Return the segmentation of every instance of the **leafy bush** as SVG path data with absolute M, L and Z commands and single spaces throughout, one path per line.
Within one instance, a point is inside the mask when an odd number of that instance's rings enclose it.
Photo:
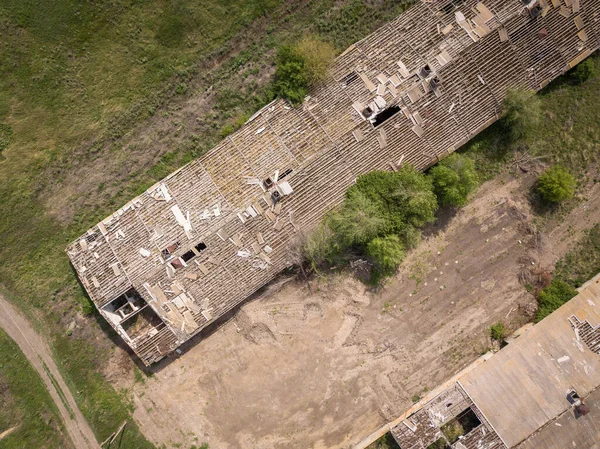
M 595 64 L 593 58 L 588 58 L 582 62 L 577 65 L 569 74 L 576 82 L 580 84 L 598 75 Z
M 454 419 L 441 427 L 442 434 L 446 437 L 447 441 L 453 443 L 459 439 L 459 438 L 465 434 L 465 430 L 464 429 L 458 420 Z
M 401 263 L 405 256 L 404 246 L 397 235 L 390 235 L 382 237 L 376 237 L 367 244 L 366 252 L 373 261 L 377 272 L 379 276 L 384 276 L 393 274 L 400 263 Z
M 344 247 L 365 245 L 375 237 L 395 234 L 404 237 L 404 242 L 414 246 L 414 239 L 418 234 L 418 229 L 427 223 L 434 221 L 434 214 L 437 209 L 437 201 L 430 181 L 425 175 L 408 166 L 397 172 L 375 171 L 359 177 L 355 185 L 348 190 L 346 199 L 339 209 L 328 216 L 326 221 Z
M 308 235 L 301 244 L 301 252 L 298 263 L 307 262 L 312 270 L 317 271 L 319 266 L 327 262 L 332 263 L 335 257 L 339 252 L 339 246 L 335 238 L 334 232 L 326 223 L 322 223 Z
M 276 94 L 290 101 L 291 103 L 296 105 L 301 103 L 308 93 L 309 82 L 305 67 L 305 60 L 297 53 L 293 47 L 287 46 L 281 46 L 277 55 L 277 65 L 273 87 Z
M 462 206 L 466 204 L 468 195 L 478 184 L 478 177 L 473 160 L 457 153 L 453 153 L 431 169 L 429 173 L 433 183 L 434 190 L 441 205 L 454 206 Z
M 327 221 L 330 227 L 336 234 L 341 243 L 345 246 L 360 245 L 364 245 L 377 236 L 386 233 L 389 229 L 385 217 L 381 216 L 377 207 L 361 190 L 351 189 L 347 192 L 347 197 L 341 208 L 328 216 Z
M 355 190 L 361 191 L 376 207 L 379 213 L 385 220 L 386 224 L 385 229 L 387 233 L 403 234 L 410 228 L 419 228 L 435 220 L 435 212 L 438 208 L 437 199 L 433 191 L 433 185 L 429 178 L 411 166 L 406 166 L 395 172 L 375 171 L 359 177 L 355 185 L 349 189 L 349 193 Z
M 543 173 L 538 180 L 538 189 L 544 200 L 551 202 L 556 203 L 572 198 L 575 191 L 575 179 L 563 166 L 555 165 Z
M 374 261 L 373 281 L 378 281 L 381 277 L 391 275 L 405 256 L 405 247 L 415 247 L 420 237 L 420 228 L 433 220 L 438 206 L 431 179 L 409 165 L 396 172 L 375 171 L 359 177 L 355 185 L 348 189 L 345 200 L 341 206 L 326 217 L 323 226 L 315 231 L 304 244 L 304 259 L 310 263 L 313 269 L 324 261 L 332 261 L 349 249 L 365 254 Z
M 95 309 L 94 305 L 90 299 L 86 297 L 83 297 L 81 302 L 82 312 L 85 316 L 90 316 L 94 313 Z
M 336 56 L 336 52 L 334 46 L 327 42 L 325 42 L 310 36 L 305 36 L 295 47 L 296 52 L 304 61 L 304 66 L 309 86 L 312 86 L 326 78 L 330 66 Z
M 560 279 L 555 277 L 549 286 L 540 291 L 538 298 L 539 306 L 536 316 L 536 322 L 540 321 L 578 294 L 577 290 L 573 287 Z
M 498 322 L 490 327 L 490 331 L 491 337 L 493 340 L 500 341 L 505 337 L 505 330 L 504 325 L 500 322 Z
M 392 432 L 388 432 L 374 442 L 369 445 L 364 449 L 401 449 L 397 443 L 391 433 Z
M 308 93 L 308 89 L 325 78 L 329 67 L 335 56 L 335 50 L 332 45 L 312 37 L 305 37 L 296 46 L 283 46 L 279 49 L 276 61 L 277 65 L 273 87 L 276 94 L 289 100 L 292 104 L 297 105 L 301 103 Z
M 439 438 L 439 439 L 430 444 L 426 449 L 444 449 L 449 448 L 444 438 Z
M 503 122 L 507 130 L 506 136 L 514 141 L 528 137 L 533 134 L 535 128 L 539 125 L 542 116 L 541 103 L 533 90 L 517 89 L 508 90 L 503 102 L 502 108 L 503 112 Z
M 224 138 L 228 136 L 234 132 L 235 130 L 234 126 L 231 124 L 225 124 L 219 131 L 219 136 L 220 138 Z

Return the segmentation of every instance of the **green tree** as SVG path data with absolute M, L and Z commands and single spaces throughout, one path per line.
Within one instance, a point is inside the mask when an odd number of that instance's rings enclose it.
M 592 58 L 588 58 L 582 62 L 577 65 L 569 74 L 576 82 L 580 84 L 592 78 L 597 76 L 597 72 L 595 63 Z
M 375 237 L 386 232 L 389 228 L 384 217 L 382 217 L 376 205 L 361 191 L 354 189 L 350 189 L 347 194 L 347 197 L 342 206 L 336 211 L 328 216 L 327 223 L 336 234 L 343 245 L 347 246 L 358 245 L 364 245 Z
M 415 247 L 420 237 L 420 228 L 427 223 L 434 221 L 438 204 L 431 179 L 411 166 L 406 166 L 396 172 L 373 171 L 358 178 L 356 184 L 350 187 L 346 193 L 346 199 L 337 209 L 327 215 L 323 223 L 327 227 L 317 231 L 304 245 L 304 259 L 310 262 L 313 267 L 324 261 L 339 260 L 349 248 L 363 253 L 374 260 L 373 281 L 390 274 L 404 257 L 406 247 Z
M 433 185 L 429 178 L 411 166 L 405 166 L 397 172 L 374 171 L 359 177 L 355 185 L 351 187 L 348 191 L 358 190 L 364 194 L 378 209 L 381 216 L 385 217 L 387 233 L 404 234 L 408 227 L 419 228 L 435 220 L 435 212 L 438 208 L 437 199 L 433 191 Z
M 297 53 L 293 47 L 287 46 L 281 46 L 277 55 L 277 65 L 274 82 L 274 90 L 276 94 L 289 100 L 292 104 L 296 105 L 301 103 L 308 93 L 309 83 L 305 68 L 305 60 Z
M 405 256 L 404 246 L 397 235 L 389 235 L 382 237 L 376 237 L 367 244 L 367 253 L 374 263 L 376 271 L 381 275 L 385 276 L 392 274 L 396 270 L 397 266 L 401 263 Z
M 287 99 L 294 105 L 300 104 L 307 95 L 310 87 L 321 81 L 327 76 L 328 70 L 335 56 L 335 48 L 330 44 L 310 36 L 306 36 L 294 46 L 283 45 L 278 51 L 276 72 L 273 87 L 276 94 Z
M 339 245 L 335 238 L 336 237 L 331 228 L 325 223 L 321 223 L 316 228 L 312 230 L 301 243 L 300 253 L 295 261 L 296 263 L 301 264 L 307 262 L 311 270 L 318 271 L 318 268 L 325 263 L 332 263 L 334 259 L 339 252 Z
M 429 173 L 431 177 L 436 195 L 440 204 L 450 206 L 462 206 L 466 204 L 469 193 L 477 186 L 479 181 L 473 160 L 457 153 L 455 153 L 444 159 L 431 169 Z
M 519 89 L 508 90 L 502 104 L 503 118 L 504 123 L 507 129 L 507 136 L 515 141 L 521 139 L 531 136 L 540 122 L 542 116 L 541 103 L 533 90 Z
M 544 200 L 554 203 L 557 203 L 572 198 L 575 191 L 576 182 L 574 177 L 563 166 L 555 165 L 539 176 L 537 188 Z
M 304 66 L 309 87 L 322 81 L 326 78 L 329 69 L 335 57 L 336 53 L 335 47 L 329 43 L 316 38 L 312 36 L 305 36 L 295 47 L 295 51 L 304 61 Z
M 539 306 L 536 316 L 536 322 L 540 321 L 578 294 L 575 288 L 558 278 L 554 278 L 549 286 L 540 291 L 538 298 Z
M 402 211 L 406 217 L 407 223 L 412 226 L 418 228 L 422 227 L 426 224 L 435 221 L 435 213 L 438 208 L 438 203 L 433 188 L 432 182 L 428 177 L 411 166 L 405 166 L 398 171 L 399 186 L 394 195 L 394 201 L 397 207 L 396 211 Z

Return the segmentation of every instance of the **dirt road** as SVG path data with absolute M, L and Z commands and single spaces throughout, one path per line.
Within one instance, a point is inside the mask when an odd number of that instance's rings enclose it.
M 66 428 L 75 448 L 80 449 L 101 449 L 93 433 L 78 407 L 50 354 L 49 350 L 41 336 L 36 333 L 25 317 L 0 295 L 0 325 L 19 346 L 27 358 L 40 375 L 59 410 Z

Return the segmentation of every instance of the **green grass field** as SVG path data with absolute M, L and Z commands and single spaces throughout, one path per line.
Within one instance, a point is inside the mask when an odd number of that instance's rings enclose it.
M 531 135 L 521 141 L 509 144 L 503 139 L 502 124 L 497 122 L 472 140 L 461 150 L 475 159 L 483 177 L 488 178 L 505 169 L 506 165 L 517 152 L 528 153 L 533 157 L 539 157 L 542 162 L 549 164 L 558 163 L 565 166 L 582 180 L 589 175 L 596 175 L 598 162 L 600 157 L 600 130 L 599 124 L 600 104 L 597 100 L 600 89 L 600 77 L 593 78 L 579 86 L 567 73 L 553 82 L 539 93 L 544 114 L 540 124 Z M 600 69 L 600 61 L 597 54 L 592 57 L 598 73 Z
M 38 374 L 33 368 L 19 348 L 4 331 L 0 330 L 0 405 L 0 434 L 9 429 L 16 427 L 11 433 L 0 441 L 0 446 L 4 449 L 39 448 L 49 449 L 71 449 L 72 445 L 64 430 L 59 412 L 51 398 Z
M 600 272 L 600 224 L 596 224 L 584 234 L 584 235 L 562 259 L 557 262 L 556 269 L 556 275 L 569 284 L 576 288 L 580 287 L 587 281 Z

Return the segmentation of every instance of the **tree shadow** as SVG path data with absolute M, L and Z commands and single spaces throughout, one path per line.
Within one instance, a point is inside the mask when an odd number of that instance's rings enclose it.
M 459 207 L 452 207 L 446 206 L 440 208 L 436 213 L 435 220 L 434 222 L 426 226 L 422 230 L 422 236 L 426 238 L 433 237 L 438 235 L 448 229 L 450 222 L 455 218 L 458 213 L 460 209 Z
M 544 199 L 538 189 L 539 181 L 536 180 L 531 186 L 528 193 L 528 200 L 531 207 L 532 212 L 536 215 L 542 217 L 546 217 L 551 215 L 555 213 L 559 210 L 560 206 L 558 203 L 552 203 Z

